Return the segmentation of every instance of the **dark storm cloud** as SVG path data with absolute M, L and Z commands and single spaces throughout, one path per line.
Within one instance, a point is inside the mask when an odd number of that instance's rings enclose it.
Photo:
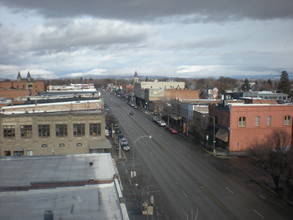
M 207 21 L 210 20 L 214 21 L 220 20 L 248 18 L 257 19 L 268 19 L 293 17 L 293 0 L 206 0 L 126 0 L 61 0 L 20 0 L 0 0 L 0 3 L 8 7 L 20 10 L 24 8 L 35 10 L 47 17 L 70 17 L 84 15 L 106 18 L 124 19 L 133 21 L 152 20 L 157 18 L 187 15 L 196 15 L 204 17 Z

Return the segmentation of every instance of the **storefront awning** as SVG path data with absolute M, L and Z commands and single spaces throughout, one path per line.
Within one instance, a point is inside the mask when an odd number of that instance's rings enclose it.
M 228 142 L 229 132 L 228 130 L 223 128 L 219 128 L 216 134 L 216 138 L 217 138 L 225 142 Z
M 108 139 L 103 140 L 105 141 L 92 141 L 88 143 L 89 150 L 90 149 L 110 149 L 112 147 Z

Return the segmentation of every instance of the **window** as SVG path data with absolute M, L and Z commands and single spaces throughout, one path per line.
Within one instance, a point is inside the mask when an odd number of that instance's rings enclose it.
M 82 143 L 77 143 L 76 146 L 78 147 L 82 147 Z
M 256 126 L 260 126 L 260 116 L 256 116 L 255 126 L 256 124 Z
M 38 131 L 39 137 L 49 137 L 50 135 L 50 125 L 38 125 Z
M 46 144 L 42 144 L 41 147 L 43 148 L 47 148 L 49 146 Z
M 56 131 L 56 136 L 58 137 L 62 137 L 67 136 L 67 124 L 56 124 L 56 129 L 55 127 Z
M 101 135 L 101 125 L 100 123 L 96 123 L 94 124 L 90 123 L 90 136 L 96 136 Z
M 7 156 L 11 156 L 11 151 L 4 151 L 4 155 Z
M 26 153 L 27 156 L 33 156 L 33 150 L 27 150 Z
M 291 125 L 291 117 L 292 116 L 288 115 L 284 117 L 284 125 Z
M 267 126 L 271 126 L 271 124 L 272 116 L 268 116 L 267 119 Z
M 85 124 L 73 124 L 73 135 L 76 136 L 84 136 L 85 134 Z
M 60 143 L 59 146 L 60 147 L 65 147 L 65 144 L 64 143 Z
M 20 127 L 20 131 L 21 137 L 27 138 L 31 138 L 32 136 L 32 125 L 21 125 Z
M 15 126 L 13 125 L 4 125 L 3 128 L 3 133 L 4 137 L 9 138 L 15 137 Z
M 22 151 L 13 151 L 13 156 L 24 156 L 24 152 Z
M 246 117 L 239 117 L 238 122 L 238 127 L 246 127 Z

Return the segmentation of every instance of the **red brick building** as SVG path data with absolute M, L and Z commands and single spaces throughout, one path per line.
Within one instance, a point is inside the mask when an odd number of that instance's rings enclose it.
M 43 81 L 35 81 L 31 76 L 29 72 L 28 71 L 27 78 L 22 78 L 20 72 L 18 72 L 17 80 L 13 81 L 8 80 L 6 81 L 1 81 L 0 84 L 0 97 L 12 99 L 14 98 L 26 96 L 34 96 L 41 92 L 45 91 L 45 82 Z
M 210 115 L 214 116 L 216 120 L 216 136 L 217 146 L 225 146 L 230 152 L 245 151 L 249 149 L 254 142 L 264 140 L 268 134 L 269 136 L 274 129 L 285 129 L 291 136 L 291 140 L 292 142 L 293 131 L 292 127 L 293 105 L 269 104 L 244 104 L 236 103 L 234 104 L 227 104 L 211 105 L 209 108 Z

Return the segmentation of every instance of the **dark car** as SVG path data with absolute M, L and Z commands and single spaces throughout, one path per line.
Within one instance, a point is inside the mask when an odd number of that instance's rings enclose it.
M 117 128 L 114 128 L 115 133 L 117 134 L 121 134 L 121 132 L 120 128 L 116 127 Z
M 124 135 L 120 134 L 118 135 L 117 136 L 118 141 L 124 138 Z
M 134 114 L 133 111 L 130 111 L 129 114 L 132 115 Z

